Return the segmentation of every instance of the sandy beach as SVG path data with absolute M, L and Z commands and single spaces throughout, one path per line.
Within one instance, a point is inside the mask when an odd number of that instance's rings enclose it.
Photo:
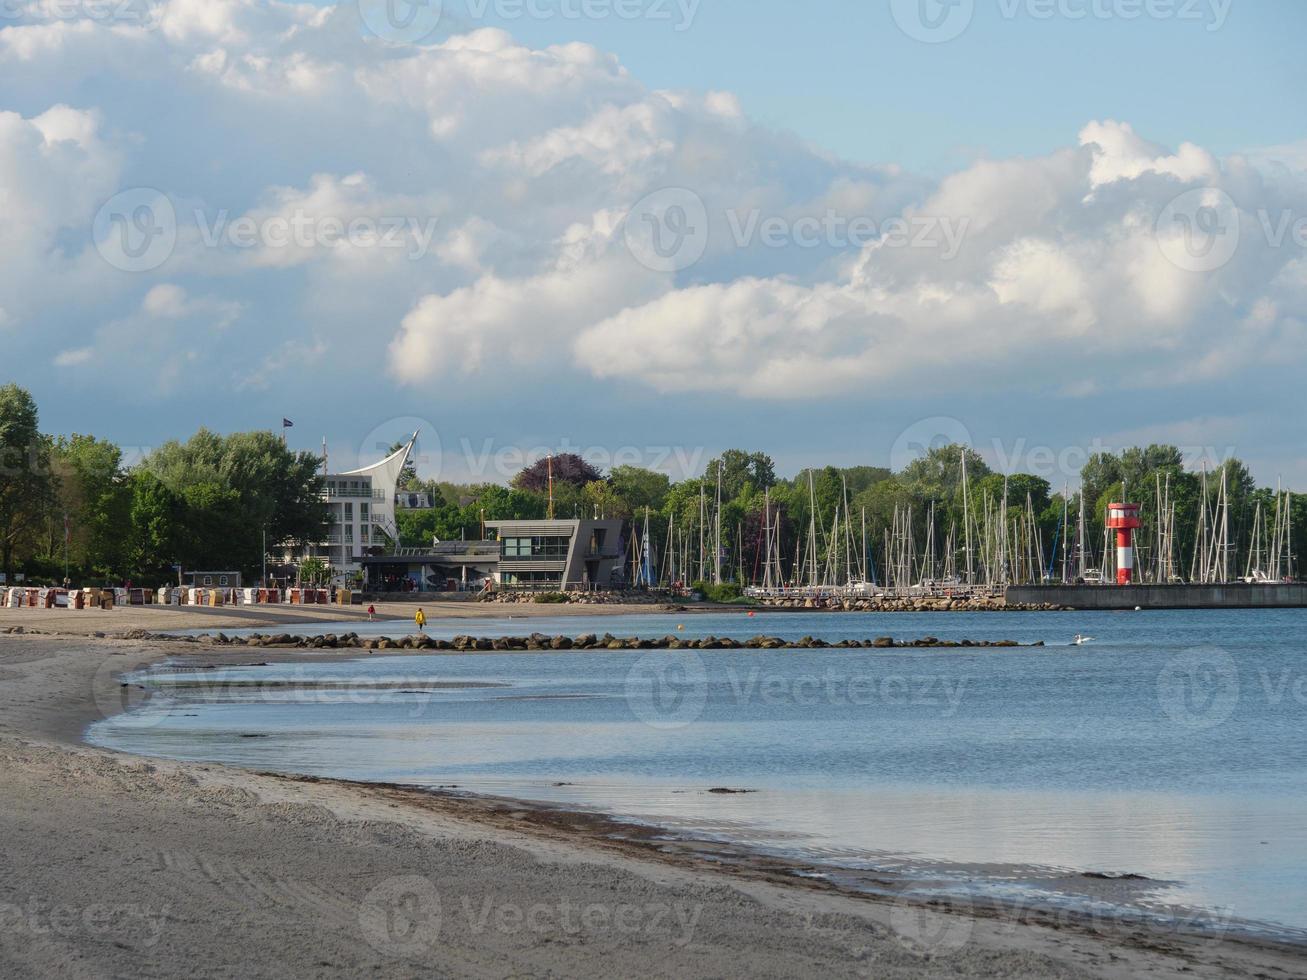
M 280 777 L 219 766 L 149 760 L 92 748 L 80 740 L 86 725 L 122 706 L 119 673 L 173 655 L 194 663 L 247 661 L 254 652 L 113 639 L 126 630 L 216 629 L 363 616 L 357 609 L 189 610 L 145 608 L 107 612 L 0 610 L 0 631 L 16 625 L 45 632 L 0 636 L 0 976 L 203 976 L 583 976 L 1158 977 L 1302 976 L 1303 951 L 1233 936 L 1206 937 L 1103 922 L 1083 924 L 1031 910 L 1019 919 L 985 910 L 962 911 L 850 894 L 761 865 L 715 866 L 694 853 L 609 837 L 601 821 L 567 818 L 513 802 L 461 798 L 393 787 Z M 425 607 L 429 616 L 504 615 L 503 608 L 458 603 Z M 622 607 L 588 607 L 571 614 L 632 612 Z M 377 611 L 407 620 L 412 605 Z

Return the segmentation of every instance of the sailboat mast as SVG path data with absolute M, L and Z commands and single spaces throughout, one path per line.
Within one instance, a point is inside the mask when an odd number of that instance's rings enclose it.
M 722 585 L 721 550 L 721 518 L 722 496 L 722 463 L 719 459 L 716 469 L 716 486 L 714 532 L 714 584 Z

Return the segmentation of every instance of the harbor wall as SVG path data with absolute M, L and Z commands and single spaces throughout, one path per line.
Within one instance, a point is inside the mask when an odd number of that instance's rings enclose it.
M 1157 609 L 1290 608 L 1307 607 L 1307 584 L 1259 584 L 1230 583 L 1206 585 L 1143 585 L 1121 586 L 1078 585 L 1062 586 L 1012 586 L 1005 591 L 1008 604 L 1051 604 L 1088 610 Z

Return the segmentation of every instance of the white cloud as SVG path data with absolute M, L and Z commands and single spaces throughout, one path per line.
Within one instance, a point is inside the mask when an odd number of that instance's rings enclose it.
M 40 110 L 0 115 L 0 309 L 20 328 L 38 311 L 60 324 L 59 368 L 145 399 L 175 397 L 192 378 L 257 390 L 320 392 L 326 382 L 389 377 L 418 392 L 443 391 L 448 379 L 598 378 L 666 392 L 706 391 L 762 400 L 866 401 L 964 384 L 973 389 L 1106 397 L 1120 388 L 1218 382 L 1260 367 L 1269 347 L 1281 365 L 1301 360 L 1307 288 L 1301 247 L 1268 243 L 1255 216 L 1300 208 L 1307 197 L 1298 145 L 1224 160 L 1198 145 L 1158 146 L 1120 121 L 1094 121 L 1042 156 L 980 160 L 940 179 L 846 161 L 750 122 L 734 94 L 651 90 L 607 53 L 582 43 L 532 49 L 499 30 L 478 30 L 419 48 L 380 43 L 363 32 L 355 7 L 231 0 L 167 0 L 157 29 L 30 17 L 0 30 L 0 88 Z M 118 189 L 153 186 L 176 206 L 176 250 L 151 272 L 121 273 L 97 256 L 88 233 L 97 208 Z M 649 271 L 625 251 L 623 217 L 638 200 L 665 188 L 689 189 L 705 203 L 708 236 L 702 261 L 676 273 Z M 1230 261 L 1206 272 L 1186 271 L 1159 247 L 1155 225 L 1170 201 L 1199 188 L 1220 189 L 1239 207 L 1244 235 Z M 752 215 L 788 227 L 828 217 L 867 220 L 885 234 L 863 248 L 735 241 L 732 227 Z M 305 217 L 313 224 L 406 218 L 395 250 L 368 238 L 270 242 L 267 233 Z M 228 235 L 237 224 L 255 228 L 251 246 L 235 247 Z M 169 112 L 158 112 L 141 91 L 168 92 Z M 958 236 L 956 255 L 940 247 L 943 227 Z M 897 243 L 886 222 L 899 218 L 909 237 Z M 1165 229 L 1183 247 L 1184 227 Z
M 80 226 L 87 233 L 98 203 L 111 193 L 121 169 L 121 152 L 101 136 L 101 113 L 56 103 L 42 113 L 26 119 L 14 112 L 0 111 L 0 305 L 14 323 L 23 323 L 38 311 L 94 289 L 90 280 L 101 270 L 81 261 L 81 249 L 68 250 L 61 240 L 65 228 Z
M 1176 153 L 1167 153 L 1164 147 L 1140 138 L 1128 123 L 1114 121 L 1092 122 L 1081 130 L 1080 145 L 1094 147 L 1094 160 L 1091 172 L 1091 182 L 1094 186 L 1121 180 L 1131 180 L 1150 173 L 1173 176 L 1184 182 L 1213 181 L 1219 177 L 1219 164 L 1210 153 L 1191 143 L 1183 143 Z
M 1302 294 L 1291 271 L 1301 262 L 1293 247 L 1274 247 L 1251 230 L 1253 211 L 1293 191 L 1250 179 L 1237 162 L 1228 173 L 1196 146 L 1171 155 L 1140 139 L 1125 125 L 1102 123 L 1085 127 L 1084 148 L 1027 160 L 983 161 L 945 179 L 909 216 L 949 216 L 968 225 L 965 243 L 952 261 L 936 249 L 873 243 L 847 276 L 805 285 L 778 278 L 740 278 L 728 284 L 678 289 L 643 307 L 621 311 L 585 331 L 573 345 L 577 358 L 602 376 L 645 380 L 664 391 L 723 390 L 754 398 L 818 398 L 867 389 L 905 394 L 930 384 L 1009 388 L 1024 376 L 1027 389 L 1075 392 L 1220 380 L 1274 348 L 1277 359 L 1302 362 Z M 1174 198 L 1208 184 L 1228 190 L 1240 208 L 1244 233 L 1232 261 L 1201 273 L 1180 267 L 1159 243 L 1154 224 Z
M 53 360 L 54 365 L 58 367 L 71 367 L 89 362 L 92 358 L 94 353 L 92 348 L 88 347 L 77 348 L 65 350 L 58 353 Z

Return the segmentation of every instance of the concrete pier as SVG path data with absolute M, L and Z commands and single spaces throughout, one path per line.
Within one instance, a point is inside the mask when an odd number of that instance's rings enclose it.
M 1290 608 L 1307 607 L 1307 584 L 1254 584 L 1233 583 L 1214 585 L 1130 585 L 1013 586 L 1006 590 L 1007 604 L 1052 604 L 1087 610 L 1175 609 Z

